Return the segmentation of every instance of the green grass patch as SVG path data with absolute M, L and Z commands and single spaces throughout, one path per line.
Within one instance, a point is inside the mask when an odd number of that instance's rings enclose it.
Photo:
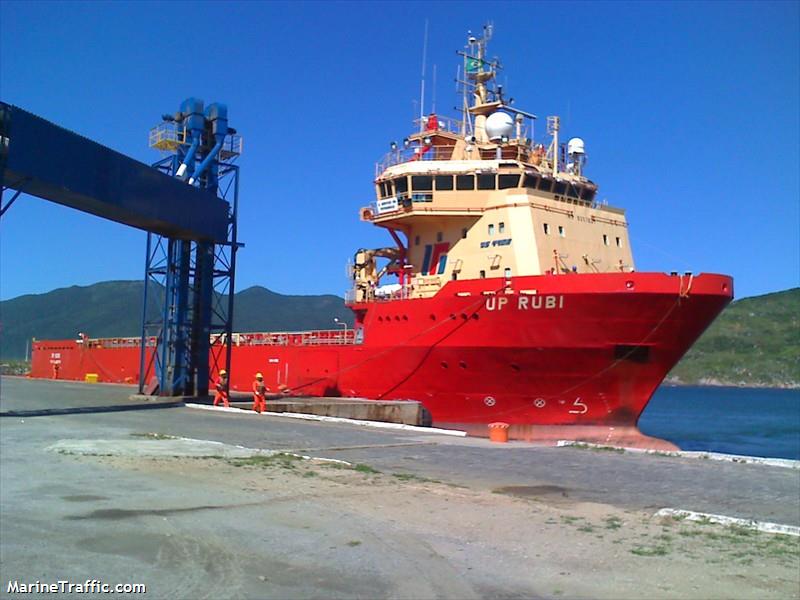
M 636 546 L 630 550 L 630 553 L 638 556 L 649 557 L 664 556 L 669 554 L 670 550 L 667 546 L 661 545 L 656 545 L 654 546 Z
M 401 481 L 407 482 L 408 481 L 414 481 L 422 483 L 441 483 L 441 481 L 424 477 L 409 473 L 393 473 L 392 476 Z
M 141 438 L 147 439 L 158 440 L 179 439 L 175 436 L 161 433 L 152 432 L 148 432 L 144 433 L 135 432 L 128 434 L 132 437 Z
M 249 466 L 253 467 L 270 468 L 275 467 L 289 469 L 295 469 L 297 462 L 303 460 L 302 458 L 284 453 L 279 453 L 271 455 L 260 455 L 244 458 L 229 459 L 229 463 L 237 467 L 242 467 Z
M 616 516 L 609 516 L 604 521 L 606 529 L 615 530 L 621 528 L 623 523 L 621 519 Z
M 352 540 L 347 542 L 347 546 L 352 547 L 356 547 L 360 545 L 361 545 L 362 542 L 358 540 Z
M 366 464 L 359 463 L 354 466 L 353 469 L 358 472 L 366 474 L 378 474 L 382 472 Z
M 559 518 L 563 524 L 573 524 L 580 520 L 578 517 L 567 515 L 563 515 Z

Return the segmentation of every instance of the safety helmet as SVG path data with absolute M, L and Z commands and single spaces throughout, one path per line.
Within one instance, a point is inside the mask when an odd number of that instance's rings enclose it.
M 263 378 L 263 374 L 261 372 L 257 372 L 255 376 L 257 379 L 261 379 Z
M 223 369 L 219 371 L 219 375 L 221 376 L 225 376 L 227 375 L 227 371 Z

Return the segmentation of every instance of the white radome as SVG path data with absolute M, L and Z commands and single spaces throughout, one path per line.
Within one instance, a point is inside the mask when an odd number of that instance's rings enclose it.
M 583 139 L 575 137 L 577 138 L 571 138 L 568 142 L 567 147 L 569 155 L 581 155 L 585 154 L 585 143 Z
M 507 113 L 500 111 L 492 113 L 487 119 L 485 127 L 488 138 L 492 141 L 498 140 L 505 136 L 510 138 L 514 128 L 513 118 Z

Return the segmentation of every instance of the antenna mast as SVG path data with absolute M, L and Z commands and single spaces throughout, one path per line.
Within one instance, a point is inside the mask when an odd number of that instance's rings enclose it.
M 425 19 L 425 25 L 423 47 L 422 61 L 421 84 L 420 107 L 419 119 L 420 121 L 420 131 L 423 131 L 424 127 L 423 121 L 424 113 L 425 82 L 426 66 L 426 60 L 428 36 L 428 19 Z

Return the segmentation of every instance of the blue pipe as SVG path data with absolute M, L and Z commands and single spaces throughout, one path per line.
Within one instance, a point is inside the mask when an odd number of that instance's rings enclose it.
M 192 143 L 185 156 L 183 161 L 178 170 L 176 176 L 182 179 L 190 164 L 193 164 L 196 152 L 199 147 L 201 140 L 201 130 L 192 130 Z
M 192 185 L 211 163 L 216 157 L 222 148 L 226 135 L 227 134 L 218 134 L 215 136 L 216 140 L 215 145 L 196 169 L 193 174 L 189 179 L 188 183 Z

